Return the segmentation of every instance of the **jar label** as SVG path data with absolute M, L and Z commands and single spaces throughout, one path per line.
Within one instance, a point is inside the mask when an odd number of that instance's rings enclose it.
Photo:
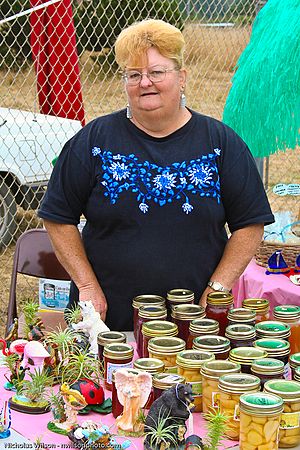
M 185 381 L 190 384 L 191 384 L 192 388 L 192 394 L 194 397 L 198 397 L 202 396 L 202 383 L 201 381 L 195 382 Z
M 212 392 L 212 406 L 215 408 L 219 408 L 220 406 L 220 393 L 218 392 Z
M 115 370 L 123 368 L 131 368 L 133 367 L 133 363 L 132 362 L 120 364 L 112 363 L 108 362 L 107 365 L 107 377 L 106 379 L 107 383 L 111 384 L 112 382 L 112 375 L 114 371 Z
M 280 427 L 278 428 L 283 429 L 287 429 L 298 428 L 300 425 L 300 412 L 295 412 L 291 413 L 283 413 L 281 414 Z
M 165 372 L 168 373 L 172 373 L 177 374 L 177 366 L 172 366 L 174 367 L 165 367 Z
M 239 404 L 236 404 L 235 406 L 233 420 L 236 421 L 240 421 L 240 411 Z

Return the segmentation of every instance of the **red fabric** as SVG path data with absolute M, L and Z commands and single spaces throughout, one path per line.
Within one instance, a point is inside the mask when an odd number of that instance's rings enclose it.
M 61 1 L 42 9 L 32 12 L 30 16 L 31 28 L 31 47 L 37 75 L 37 87 L 40 109 L 42 113 L 79 120 L 84 126 L 84 112 L 79 71 L 78 56 L 76 48 L 76 40 L 71 0 L 61 0 Z M 45 2 L 41 0 L 31 0 L 31 8 Z

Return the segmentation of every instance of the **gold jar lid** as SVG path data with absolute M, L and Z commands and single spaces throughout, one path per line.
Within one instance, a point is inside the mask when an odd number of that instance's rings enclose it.
M 284 356 L 289 355 L 290 351 L 290 346 L 289 342 L 282 339 L 272 338 L 262 338 L 255 341 L 254 341 L 253 345 L 255 348 L 259 348 L 266 351 L 269 357 L 280 356 Z
M 219 323 L 215 320 L 213 319 L 203 318 L 201 319 L 195 319 L 191 322 L 189 326 L 189 330 L 191 333 L 195 333 L 212 334 L 218 335 L 219 329 Z
M 133 364 L 134 368 L 142 370 L 147 372 L 151 374 L 154 374 L 164 372 L 165 366 L 163 362 L 159 359 L 155 358 L 140 358 L 136 360 L 135 360 Z
M 298 367 L 300 367 L 300 353 L 295 353 L 291 355 L 290 354 L 289 361 L 290 367 L 294 369 Z
M 268 299 L 260 298 L 247 298 L 249 299 L 244 299 L 242 302 L 242 307 L 248 309 L 253 310 L 257 313 L 259 314 L 264 313 L 269 311 L 270 306 L 269 301 Z
M 103 354 L 103 356 L 111 359 L 120 360 L 128 359 L 132 357 L 133 357 L 134 351 L 133 347 L 129 344 L 123 343 L 111 343 L 104 346 Z
M 152 381 L 153 387 L 156 388 L 164 390 L 168 389 L 180 383 L 185 383 L 185 378 L 182 376 L 177 374 L 169 373 L 160 373 L 154 375 Z
M 300 382 L 300 367 L 298 367 L 295 369 L 294 380 Z
M 126 369 L 128 372 L 133 374 L 136 375 L 140 374 L 143 371 L 132 368 L 126 368 Z M 120 371 L 118 370 L 123 370 L 123 368 L 121 369 L 117 369 L 113 370 L 112 375 L 112 381 L 114 384 L 115 380 L 115 376 L 116 372 Z
M 254 327 L 250 325 L 246 324 L 234 324 L 227 326 L 225 332 L 225 336 L 229 339 L 235 340 L 239 340 L 254 339 L 256 336 L 256 332 Z
M 273 358 L 264 358 L 262 359 L 255 360 L 252 362 L 251 369 L 252 373 L 262 375 L 282 375 L 284 372 L 284 365 L 283 361 Z
M 228 311 L 227 317 L 231 322 L 240 323 L 244 323 L 251 322 L 255 321 L 256 316 L 256 312 L 252 310 L 243 308 L 233 308 Z
M 235 362 L 246 365 L 251 365 L 253 361 L 257 359 L 265 358 L 269 355 L 266 351 L 259 348 L 251 347 L 239 347 L 232 349 L 229 354 L 229 360 Z
M 203 375 L 210 379 L 217 380 L 219 379 L 219 377 L 225 374 L 232 373 L 237 373 L 241 371 L 241 367 L 240 364 L 226 360 L 216 360 L 214 361 L 210 361 L 203 364 L 200 370 L 202 375 Z
M 185 350 L 177 354 L 176 360 L 176 364 L 181 367 L 184 368 L 193 368 L 200 369 L 202 365 L 206 362 L 210 361 L 215 360 L 215 356 L 213 353 L 204 351 L 197 350 L 191 349 L 193 350 Z
M 242 394 L 248 392 L 255 391 L 255 392 L 260 390 L 261 381 L 257 376 L 241 373 L 235 373 L 231 374 L 227 374 L 223 375 L 219 378 L 218 386 L 221 391 L 231 393 L 238 394 Z
M 173 289 L 167 292 L 167 299 L 170 303 L 174 304 L 179 303 L 177 304 L 188 303 L 193 303 L 194 299 L 194 292 L 190 290 L 186 289 L 178 288 L 177 289 Z
M 207 304 L 223 306 L 232 304 L 234 300 L 232 294 L 228 293 L 224 293 L 220 292 L 216 291 L 218 292 L 212 292 L 207 295 Z
M 127 338 L 125 333 L 121 332 L 113 331 L 106 331 L 99 333 L 97 337 L 97 341 L 98 345 L 100 345 L 104 346 L 110 343 L 115 343 L 119 342 L 122 343 L 126 343 Z
M 204 318 L 205 316 L 205 309 L 203 306 L 191 304 L 181 304 L 179 305 L 174 305 L 172 309 L 171 314 L 172 318 L 183 320 L 191 320 L 199 318 Z
M 161 305 L 142 305 L 141 307 L 140 305 L 138 312 L 138 316 L 142 318 L 159 319 L 165 319 L 167 316 L 167 310 L 165 306 Z
M 289 325 L 279 321 L 264 321 L 257 323 L 255 326 L 257 338 L 266 338 L 268 337 L 285 339 L 289 337 L 291 334 L 291 330 Z
M 193 341 L 193 349 L 204 350 L 212 352 L 216 354 L 231 350 L 230 349 L 230 342 L 228 338 L 222 336 L 214 335 L 206 335 L 208 336 L 203 335 L 205 336 L 200 336 L 196 337 Z
M 165 305 L 165 298 L 161 297 L 161 296 L 149 294 L 144 294 L 146 295 L 140 295 L 133 298 L 132 303 L 133 308 L 134 308 L 138 309 L 140 306 L 148 304 L 157 305 Z
M 178 333 L 178 326 L 172 322 L 167 321 L 163 320 L 152 320 L 142 324 L 142 334 L 145 336 L 149 337 L 170 336 L 176 336 Z
M 172 354 L 177 353 L 185 349 L 186 345 L 186 343 L 183 339 L 176 337 L 171 337 L 165 336 L 167 337 L 155 337 L 149 340 L 148 345 L 148 351 L 152 353 L 165 354 Z
M 281 320 L 296 320 L 300 318 L 300 306 L 294 305 L 279 305 L 281 306 L 276 306 L 273 311 L 273 314 L 274 318 Z
M 283 402 L 282 398 L 276 395 L 260 392 L 255 393 L 250 393 L 242 394 L 240 398 L 239 405 L 241 411 L 251 414 L 255 416 L 261 416 L 278 415 L 283 412 Z
M 277 380 L 271 380 L 267 381 L 264 385 L 264 391 L 270 393 L 275 394 L 281 397 L 284 401 L 291 402 L 300 402 L 300 384 L 298 381 L 294 381 L 283 379 L 279 379 Z

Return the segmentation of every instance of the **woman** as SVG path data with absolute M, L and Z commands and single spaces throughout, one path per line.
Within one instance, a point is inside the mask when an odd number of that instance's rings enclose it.
M 92 121 L 66 144 L 54 169 L 39 215 L 43 218 L 58 257 L 74 281 L 71 290 L 71 303 L 78 299 L 77 285 L 80 300 L 91 300 L 109 327 L 115 330 L 132 330 L 132 297 L 141 294 L 157 294 L 165 296 L 168 290 L 179 287 L 194 290 L 197 300 L 204 304 L 207 294 L 213 290 L 230 290 L 254 254 L 262 236 L 264 223 L 272 223 L 273 217 L 256 166 L 246 145 L 231 129 L 218 121 L 185 108 L 186 71 L 183 67 L 184 38 L 178 29 L 160 20 L 146 20 L 129 27 L 122 32 L 116 42 L 115 48 L 117 61 L 123 71 L 123 79 L 128 101 L 127 108 Z M 80 238 L 77 228 L 81 213 L 85 215 L 87 223 Z M 226 221 L 232 234 L 229 241 L 224 227 Z

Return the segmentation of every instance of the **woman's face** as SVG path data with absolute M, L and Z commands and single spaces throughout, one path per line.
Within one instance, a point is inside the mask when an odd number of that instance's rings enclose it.
M 136 70 L 144 74 L 153 68 L 164 68 L 171 71 L 166 72 L 164 80 L 158 82 L 152 81 L 145 75 L 143 75 L 141 81 L 135 85 L 126 84 L 126 90 L 133 117 L 138 116 L 147 112 L 157 112 L 168 115 L 172 115 L 179 110 L 180 98 L 181 93 L 185 85 L 186 73 L 184 69 L 179 70 L 175 70 L 175 62 L 172 60 L 163 56 L 154 48 L 150 48 L 147 52 L 147 67 L 129 67 L 125 72 Z

